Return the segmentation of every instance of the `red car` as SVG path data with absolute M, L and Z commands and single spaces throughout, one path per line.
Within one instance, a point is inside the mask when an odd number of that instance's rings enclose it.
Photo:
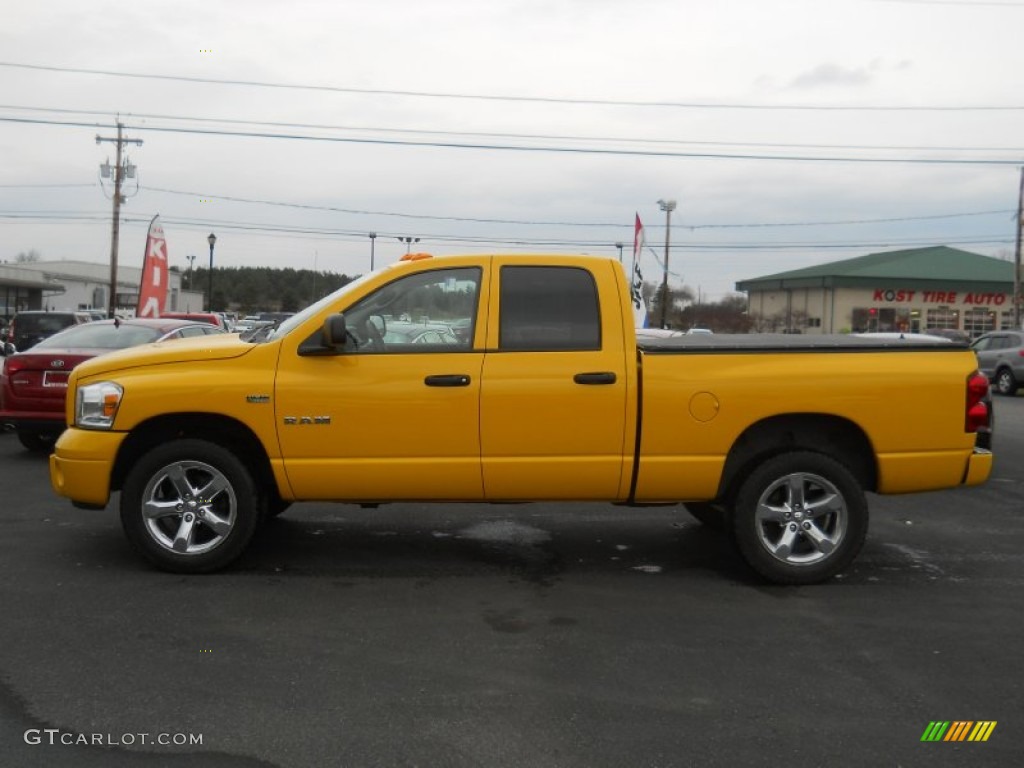
M 211 324 L 219 327 L 228 330 L 227 326 L 221 314 L 213 312 L 169 312 L 161 315 L 161 319 L 172 319 L 189 320 Z
M 65 427 L 65 396 L 70 370 L 83 361 L 110 351 L 165 340 L 224 333 L 222 329 L 213 325 L 180 319 L 159 318 L 150 319 L 103 320 L 70 327 L 40 342 L 24 352 L 14 352 L 9 346 L 5 351 L 0 372 L 0 426 L 7 430 L 15 430 L 21 443 L 30 450 L 48 452 Z

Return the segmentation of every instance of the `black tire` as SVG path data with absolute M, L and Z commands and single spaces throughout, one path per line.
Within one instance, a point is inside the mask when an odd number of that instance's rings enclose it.
M 825 455 L 799 450 L 774 456 L 755 468 L 741 485 L 736 497 L 733 516 L 733 532 L 738 549 L 748 564 L 766 580 L 780 584 L 810 584 L 822 582 L 841 572 L 851 564 L 862 548 L 868 530 L 868 509 L 864 492 L 851 472 L 839 462 Z
M 1018 389 L 1018 384 L 1012 370 L 1004 368 L 997 371 L 995 383 L 995 388 L 998 393 L 1005 396 L 1015 396 Z
M 251 540 L 267 503 L 249 469 L 233 454 L 219 445 L 198 439 L 180 439 L 157 447 L 144 455 L 129 471 L 121 493 L 120 510 L 122 525 L 131 544 L 145 558 L 161 569 L 177 573 L 205 573 L 223 568 L 240 556 Z
M 690 515 L 703 525 L 712 530 L 719 531 L 727 530 L 729 522 L 729 513 L 724 505 L 710 502 L 688 502 L 683 504 L 684 507 Z
M 17 430 L 17 436 L 23 447 L 32 452 L 49 454 L 52 453 L 54 446 L 59 435 L 47 432 L 40 432 L 28 430 Z

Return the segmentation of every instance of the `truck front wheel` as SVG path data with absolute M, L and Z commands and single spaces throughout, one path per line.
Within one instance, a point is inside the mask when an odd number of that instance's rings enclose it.
M 128 473 L 121 493 L 120 512 L 122 524 L 129 541 L 144 557 L 161 569 L 178 573 L 201 573 L 220 569 L 238 557 L 249 543 L 260 519 L 263 502 L 259 489 L 247 467 L 231 453 L 219 445 L 198 439 L 181 439 L 155 448 L 143 456 Z
M 811 584 L 829 579 L 850 565 L 862 548 L 868 528 L 868 510 L 865 496 L 857 480 L 845 466 L 823 454 L 799 451 L 786 453 L 770 458 L 754 470 L 742 484 L 736 498 L 733 519 L 735 541 L 743 557 L 752 568 L 769 581 L 781 584 Z

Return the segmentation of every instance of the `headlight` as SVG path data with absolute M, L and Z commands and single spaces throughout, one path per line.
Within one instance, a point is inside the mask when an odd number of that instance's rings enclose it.
M 81 387 L 77 390 L 75 420 L 76 426 L 86 429 L 111 429 L 123 394 L 123 388 L 112 382 L 100 382 Z

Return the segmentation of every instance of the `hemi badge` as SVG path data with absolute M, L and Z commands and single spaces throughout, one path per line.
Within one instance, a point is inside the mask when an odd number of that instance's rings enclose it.
M 270 403 L 270 395 L 246 395 L 246 401 L 250 403 Z

